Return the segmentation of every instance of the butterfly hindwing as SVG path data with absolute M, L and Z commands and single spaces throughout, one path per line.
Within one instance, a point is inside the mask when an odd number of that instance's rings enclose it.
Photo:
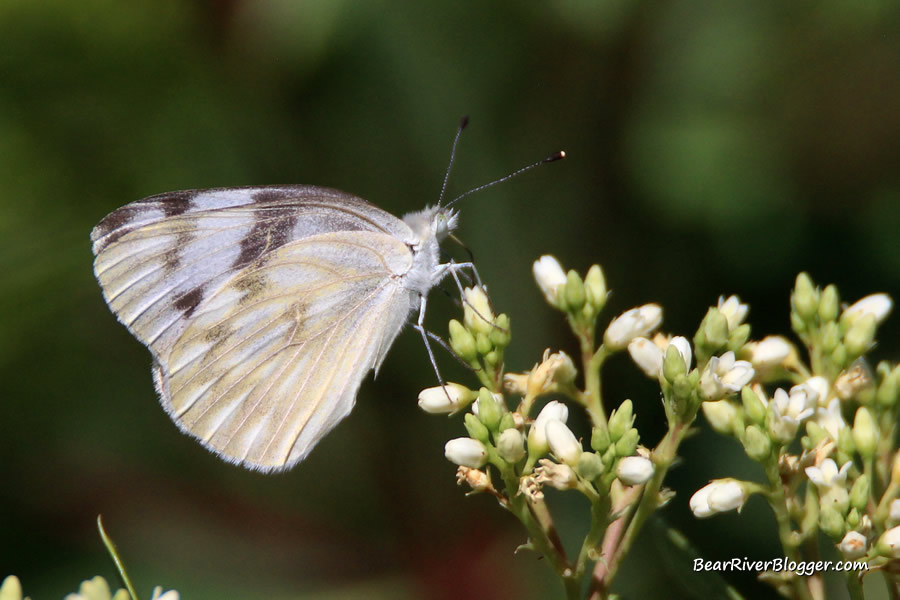
M 387 235 L 371 232 L 321 234 L 286 245 L 271 255 L 260 268 L 247 269 L 205 302 L 173 347 L 168 359 L 157 366 L 157 381 L 164 405 L 181 427 L 230 460 L 266 470 L 286 467 L 302 459 L 314 444 L 350 412 L 360 381 L 381 359 L 405 321 L 410 305 L 410 293 L 399 284 L 398 276 L 408 270 L 412 256 L 406 246 Z
M 107 217 L 94 229 L 95 272 L 113 313 L 152 351 L 156 365 L 154 370 L 162 402 L 179 426 L 231 461 L 266 470 L 283 468 L 296 462 L 349 411 L 361 379 L 380 359 L 402 326 L 412 303 L 411 292 L 399 282 L 412 264 L 415 236 L 404 222 L 362 200 L 334 190 L 309 186 L 287 186 L 178 192 L 154 197 L 122 207 Z

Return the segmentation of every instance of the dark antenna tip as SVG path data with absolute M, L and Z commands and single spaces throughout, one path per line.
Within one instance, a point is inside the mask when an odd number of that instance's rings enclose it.
M 552 162 L 566 158 L 566 154 L 565 151 L 559 151 L 552 154 L 546 158 L 541 162 L 548 163 Z
M 566 157 L 565 151 L 559 151 L 539 161 L 521 168 L 505 176 L 498 179 L 482 185 L 468 191 L 456 197 L 445 205 L 447 208 L 463 198 L 480 191 L 511 179 L 543 164 L 560 160 Z
M 455 157 L 457 146 L 461 136 L 462 132 L 466 127 L 468 125 L 469 119 L 468 115 L 464 115 L 460 120 L 451 150 L 450 159 L 446 171 L 437 205 L 437 206 L 441 206 L 446 190 Z
M 540 162 L 552 162 L 566 158 L 566 150 L 560 150 L 559 152 L 555 152 Z

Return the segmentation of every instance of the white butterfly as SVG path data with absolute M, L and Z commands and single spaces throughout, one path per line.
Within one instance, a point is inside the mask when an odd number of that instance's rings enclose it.
M 92 232 L 95 274 L 113 314 L 152 352 L 155 384 L 162 404 L 177 425 L 225 460 L 262 471 L 286 470 L 298 462 L 352 409 L 361 380 L 372 368 L 377 369 L 412 311 L 420 309 L 420 326 L 428 291 L 459 263 L 439 263 L 439 243 L 457 226 L 457 213 L 438 206 L 397 218 L 359 198 L 331 189 L 309 186 L 274 186 L 174 192 L 146 198 L 110 213 Z

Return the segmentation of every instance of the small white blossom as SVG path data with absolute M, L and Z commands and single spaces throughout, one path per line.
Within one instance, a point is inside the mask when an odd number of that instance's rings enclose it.
M 452 462 L 458 465 L 477 469 L 483 466 L 487 461 L 487 450 L 483 443 L 477 440 L 470 438 L 456 438 L 449 441 L 445 444 L 445 457 Z
M 575 465 L 584 450 L 572 431 L 561 421 L 553 419 L 547 422 L 545 427 L 546 437 L 550 448 L 553 454 L 559 459 L 571 466 Z
M 662 350 L 652 341 L 644 337 L 635 337 L 628 345 L 628 351 L 632 359 L 639 368 L 649 377 L 654 379 L 658 378 L 662 366 L 663 356 Z
M 613 319 L 606 331 L 604 337 L 604 343 L 612 350 L 619 350 L 625 348 L 631 340 L 637 337 L 645 337 L 659 327 L 662 321 L 662 308 L 656 304 L 647 304 L 637 308 L 631 309 Z
M 839 440 L 840 431 L 847 426 L 842 414 L 840 402 L 837 398 L 833 398 L 828 404 L 826 409 L 821 407 L 821 404 L 816 410 L 815 422 L 822 427 L 835 442 Z
M 555 257 L 549 255 L 545 255 L 533 263 L 533 274 L 538 285 L 550 305 L 556 306 L 558 301 L 559 287 L 567 283 L 567 277 L 560 264 Z
M 151 600 L 180 600 L 179 592 L 175 590 L 171 590 L 163 592 L 161 587 L 157 586 L 153 591 L 151 598 Z
M 418 397 L 418 405 L 423 411 L 433 414 L 446 414 L 458 411 L 468 405 L 478 395 L 462 385 L 447 382 L 444 386 L 431 387 L 421 391 Z
M 747 304 L 743 304 L 737 296 L 733 295 L 726 299 L 722 296 L 719 297 L 717 305 L 719 312 L 725 316 L 727 323 L 729 332 L 742 324 L 748 312 L 749 308 Z
M 697 518 L 704 518 L 717 513 L 741 508 L 747 499 L 747 493 L 744 488 L 739 482 L 728 479 L 713 481 L 696 492 L 691 498 L 689 502 L 690 507 Z
M 876 293 L 865 297 L 859 300 L 844 311 L 842 315 L 841 320 L 849 323 L 865 315 L 873 315 L 879 324 L 883 322 L 891 311 L 893 304 L 891 297 L 884 293 Z
M 735 360 L 734 352 L 729 351 L 719 356 L 711 357 L 704 370 L 699 383 L 701 393 L 706 400 L 718 400 L 728 395 L 739 391 L 752 380 L 755 372 L 750 362 L 742 360 Z
M 780 388 L 775 390 L 772 400 L 767 403 L 770 409 L 768 426 L 776 438 L 783 443 L 787 443 L 793 440 L 801 424 L 815 414 L 817 395 L 813 389 L 805 384 L 792 387 L 789 393 Z M 760 396 L 764 402 L 765 398 Z
M 629 456 L 621 459 L 617 465 L 616 474 L 618 479 L 625 485 L 639 485 L 647 482 L 652 476 L 654 472 L 654 465 L 649 459 L 641 456 Z
M 550 401 L 543 408 L 533 423 L 529 431 L 528 438 L 529 452 L 541 455 L 547 452 L 549 448 L 546 435 L 546 424 L 552 420 L 556 420 L 566 423 L 568 415 L 568 409 L 566 405 L 557 401 Z
M 775 391 L 771 404 L 773 408 L 782 419 L 788 419 L 793 423 L 798 425 L 815 414 L 817 398 L 817 394 L 812 389 L 802 384 L 792 387 L 789 394 L 780 388 Z
M 849 531 L 838 545 L 839 549 L 846 559 L 854 559 L 863 556 L 866 551 L 867 541 L 865 536 L 859 532 L 855 531 Z
M 819 407 L 824 407 L 828 405 L 829 391 L 829 384 L 827 379 L 821 376 L 815 376 L 806 380 L 803 385 L 807 386 L 816 393 L 817 401 Z
M 816 486 L 822 494 L 835 487 L 844 487 L 846 481 L 847 473 L 850 468 L 852 463 L 848 461 L 839 469 L 833 459 L 828 458 L 823 460 L 820 466 L 816 467 L 807 467 L 805 471 L 808 477 Z
M 781 336 L 768 336 L 757 342 L 752 342 L 747 344 L 747 348 L 750 353 L 750 361 L 756 370 L 769 369 L 781 365 L 791 354 L 793 347 L 787 339 Z
M 569 465 L 555 463 L 547 459 L 542 459 L 539 463 L 540 466 L 535 469 L 535 481 L 540 485 L 549 485 L 555 489 L 564 490 L 574 488 L 577 484 L 577 477 L 575 472 Z

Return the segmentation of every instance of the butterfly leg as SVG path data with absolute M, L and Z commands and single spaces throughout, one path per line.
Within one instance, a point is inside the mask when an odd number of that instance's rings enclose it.
M 427 297 L 424 295 L 420 295 L 420 302 L 419 313 L 417 321 L 413 326 L 421 334 L 430 361 L 434 370 L 436 376 L 444 392 L 447 397 L 448 401 L 453 402 L 446 387 L 446 383 L 441 375 L 431 346 L 429 340 L 429 333 L 424 326 L 424 320 L 427 302 Z M 445 348 L 448 346 L 438 337 L 430 334 L 438 339 Z M 455 355 L 451 349 L 451 354 Z

